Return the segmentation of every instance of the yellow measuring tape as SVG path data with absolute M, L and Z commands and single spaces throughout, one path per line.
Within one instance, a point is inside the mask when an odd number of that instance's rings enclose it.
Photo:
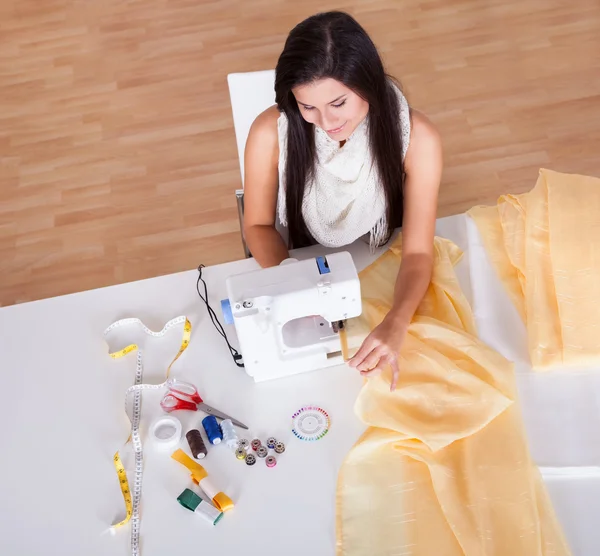
M 120 320 L 114 323 L 105 330 L 105 336 L 112 330 L 118 327 L 131 324 L 136 324 L 140 325 L 145 333 L 155 337 L 161 337 L 172 327 L 183 322 L 184 324 L 182 341 L 178 353 L 168 366 L 166 374 L 166 380 L 168 379 L 172 366 L 178 359 L 188 346 L 190 341 L 192 327 L 190 322 L 187 318 L 182 316 L 168 322 L 160 332 L 154 332 L 149 329 L 138 319 L 133 318 Z M 118 523 L 113 525 L 113 528 L 118 528 L 128 523 L 132 517 L 133 513 L 133 499 L 126 472 L 119 453 L 120 452 L 116 452 L 113 459 L 124 501 L 126 509 L 126 515 L 124 519 Z M 111 353 L 110 356 L 115 360 L 139 349 L 136 344 L 130 344 L 122 349 Z M 136 554 L 138 550 L 138 544 L 137 540 L 138 528 L 136 523 L 136 528 L 135 535 L 132 535 L 133 552 Z M 141 355 L 138 351 L 138 369 L 139 377 L 141 380 Z M 165 384 L 148 386 L 151 388 L 160 388 Z M 131 432 L 125 444 L 126 446 L 132 439 Z

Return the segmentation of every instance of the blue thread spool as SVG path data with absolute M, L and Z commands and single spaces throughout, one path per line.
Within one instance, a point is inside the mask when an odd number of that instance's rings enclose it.
M 211 415 L 206 417 L 202 420 L 202 424 L 205 431 L 207 435 L 209 442 L 214 445 L 219 444 L 223 438 L 221 429 L 219 425 L 215 416 Z

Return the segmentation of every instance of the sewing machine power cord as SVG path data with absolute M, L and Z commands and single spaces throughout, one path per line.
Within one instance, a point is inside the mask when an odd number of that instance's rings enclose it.
M 202 276 L 202 269 L 205 267 L 202 263 L 198 268 L 199 274 L 196 286 L 199 297 L 205 304 L 209 315 L 213 324 L 219 333 L 224 339 L 235 363 L 239 367 L 243 368 L 242 356 L 230 343 L 227 337 L 227 335 L 216 314 L 209 303 L 208 296 L 207 286 Z M 204 295 L 203 296 L 200 290 L 200 282 L 202 282 L 204 291 Z

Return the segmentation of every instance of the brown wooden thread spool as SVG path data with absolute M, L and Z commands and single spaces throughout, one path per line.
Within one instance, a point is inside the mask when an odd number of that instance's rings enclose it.
M 200 430 L 193 429 L 186 433 L 186 437 L 191 451 L 194 458 L 199 459 L 203 459 L 207 454 L 207 449 L 201 435 Z

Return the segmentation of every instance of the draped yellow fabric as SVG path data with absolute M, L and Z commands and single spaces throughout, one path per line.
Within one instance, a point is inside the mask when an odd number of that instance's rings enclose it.
M 396 391 L 390 392 L 390 373 L 367 379 L 356 401 L 355 412 L 369 427 L 347 456 L 337 478 L 337 556 L 565 556 L 570 554 L 538 471 L 530 458 L 516 396 L 512 364 L 477 339 L 472 312 L 453 271 L 461 253 L 453 243 L 436 237 L 434 270 L 431 284 L 410 327 L 399 357 L 400 377 Z M 345 356 L 351 357 L 369 331 L 380 322 L 390 308 L 401 255 L 401 237 L 378 260 L 360 274 L 364 308 L 362 317 L 349 322 L 344 334 Z
M 472 208 L 468 213 L 476 223 L 491 262 L 527 327 L 529 353 L 533 368 L 542 370 L 560 366 L 580 366 L 597 365 L 600 361 L 600 179 L 578 175 L 560 173 L 541 169 L 534 189 L 525 194 L 501 196 L 496 206 Z

